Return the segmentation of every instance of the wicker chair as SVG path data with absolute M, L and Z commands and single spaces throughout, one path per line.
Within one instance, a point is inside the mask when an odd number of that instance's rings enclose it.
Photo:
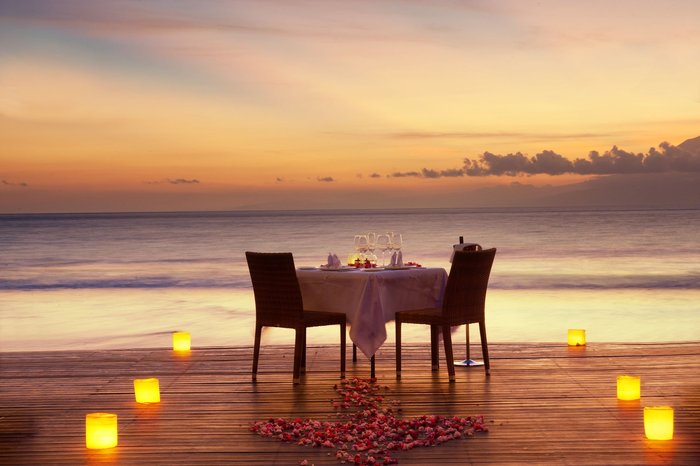
M 431 325 L 431 355 L 433 371 L 438 369 L 438 332 L 442 330 L 450 383 L 455 380 L 455 373 L 451 337 L 451 327 L 478 322 L 486 374 L 490 374 L 490 367 L 485 326 L 485 301 L 489 277 L 496 252 L 496 248 L 480 251 L 456 251 L 453 260 L 444 295 L 442 309 L 422 309 L 396 312 L 396 367 L 397 379 L 401 378 L 401 325 L 405 323 Z
M 306 360 L 306 329 L 310 327 L 333 325 L 340 325 L 340 366 L 341 378 L 345 377 L 346 315 L 340 313 L 304 310 L 301 293 L 294 264 L 292 253 L 268 253 L 246 252 L 246 257 L 253 286 L 256 309 L 256 322 L 252 377 L 256 381 L 261 338 L 262 327 L 278 327 L 294 329 L 296 333 L 294 358 L 293 383 L 298 384 L 300 380 L 300 374 L 305 372 Z

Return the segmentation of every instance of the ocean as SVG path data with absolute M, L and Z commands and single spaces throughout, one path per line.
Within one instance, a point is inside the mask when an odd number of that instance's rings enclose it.
M 462 235 L 465 241 L 498 248 L 487 299 L 487 329 L 490 342 L 565 342 L 567 328 L 586 328 L 589 342 L 635 342 L 698 341 L 700 314 L 700 210 L 409 209 L 405 210 L 53 214 L 0 215 L 0 351 L 168 347 L 172 330 L 191 331 L 194 346 L 252 345 L 254 318 L 253 296 L 244 255 L 245 251 L 292 251 L 298 266 L 320 265 L 331 251 L 344 258 L 353 251 L 353 237 L 357 233 L 394 231 L 403 234 L 403 260 L 449 269 L 450 248 Z M 293 343 L 293 331 L 274 329 L 264 334 L 264 343 Z M 337 342 L 336 331 L 312 329 L 308 344 Z M 429 341 L 429 334 L 421 326 L 410 326 L 406 341 Z M 388 328 L 390 343 L 394 331 Z

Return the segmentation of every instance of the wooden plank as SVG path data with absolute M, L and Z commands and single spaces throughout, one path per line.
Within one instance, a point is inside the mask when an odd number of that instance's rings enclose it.
M 291 384 L 292 347 L 270 345 L 262 348 L 258 383 L 250 382 L 251 348 L 245 347 L 195 349 L 189 356 L 179 356 L 167 349 L 55 352 L 0 353 L 0 463 L 23 465 L 48 464 L 190 464 L 298 464 L 303 458 L 316 465 L 338 465 L 332 449 L 303 447 L 259 437 L 248 430 L 252 422 L 270 417 L 336 419 L 330 400 L 337 398 L 332 386 L 338 381 L 338 346 L 309 346 L 307 374 L 298 387 Z M 401 464 L 681 464 L 696 465 L 700 456 L 700 342 L 655 344 L 592 344 L 580 349 L 558 344 L 491 344 L 492 374 L 487 378 L 482 368 L 457 368 L 457 383 L 449 384 L 443 360 L 440 372 L 430 371 L 429 345 L 410 345 L 402 350 L 404 368 L 400 382 L 395 380 L 393 348 L 388 344 L 377 355 L 378 384 L 389 387 L 386 398 L 400 400 L 401 416 L 410 417 L 431 414 L 465 416 L 483 413 L 491 432 L 433 447 L 396 453 Z M 93 451 L 84 448 L 84 415 L 96 411 L 115 412 L 119 417 L 120 445 L 113 450 Z M 675 435 L 673 441 L 655 442 L 644 439 L 642 406 L 665 404 L 675 407 Z M 133 379 L 154 376 L 160 379 L 162 402 L 157 405 L 139 405 L 133 401 Z M 616 401 L 616 375 L 630 374 L 642 376 L 642 400 L 637 402 Z M 367 377 L 370 363 L 362 357 L 356 364 L 348 364 L 348 377 Z M 455 346 L 458 358 L 464 347 Z M 473 357 L 480 356 L 475 344 Z

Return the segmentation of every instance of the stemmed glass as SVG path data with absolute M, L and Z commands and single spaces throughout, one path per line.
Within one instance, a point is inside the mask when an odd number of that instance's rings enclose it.
M 391 240 L 390 245 L 390 249 L 394 250 L 395 251 L 400 251 L 402 247 L 403 244 L 402 235 L 398 233 L 389 232 L 388 234 L 390 235 Z
M 385 266 L 385 255 L 387 250 L 390 249 L 391 242 L 391 238 L 389 234 L 379 234 L 376 238 L 376 249 L 382 250 L 382 266 Z
M 377 236 L 375 232 L 370 232 L 366 235 L 368 239 L 368 244 L 367 248 L 369 253 L 367 257 L 371 263 L 376 265 L 377 257 L 374 253 L 376 246 Z
M 365 253 L 368 251 L 369 245 L 368 236 L 365 234 L 359 234 L 354 236 L 354 243 L 356 251 L 359 253 L 361 261 L 364 261 L 365 257 Z
M 368 241 L 368 251 L 373 252 L 375 248 L 377 236 L 375 232 L 370 232 L 366 234 Z

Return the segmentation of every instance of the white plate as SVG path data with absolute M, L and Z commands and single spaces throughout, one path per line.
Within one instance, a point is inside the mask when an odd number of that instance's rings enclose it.
M 331 268 L 322 266 L 318 268 L 320 269 L 319 270 L 325 271 L 329 271 L 338 272 L 355 270 L 355 267 L 343 266 L 339 268 Z
M 302 267 L 298 267 L 298 270 L 316 270 L 319 268 L 315 267 L 306 266 Z
M 404 266 L 386 266 L 385 269 L 388 270 L 407 270 L 416 267 Z
M 366 272 L 376 272 L 383 271 L 386 269 L 383 267 L 374 267 L 372 268 L 364 268 L 360 269 Z

